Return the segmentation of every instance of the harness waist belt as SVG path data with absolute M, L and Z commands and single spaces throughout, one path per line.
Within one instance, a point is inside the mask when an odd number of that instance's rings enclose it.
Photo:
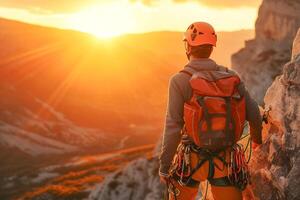
M 225 177 L 218 178 L 208 179 L 208 180 L 211 185 L 216 186 L 224 187 L 227 186 L 234 186 L 231 182 L 227 176 Z

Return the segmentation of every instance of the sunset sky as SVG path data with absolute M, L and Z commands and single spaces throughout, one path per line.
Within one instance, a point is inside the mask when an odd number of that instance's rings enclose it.
M 246 1 L 234 0 L 29 0 L 25 1 L 21 0 L 0 0 L 0 17 L 48 26 L 66 29 L 73 29 L 94 34 L 100 37 L 110 37 L 128 33 L 136 33 L 165 30 L 178 31 L 184 31 L 191 22 L 198 21 L 206 21 L 214 25 L 217 31 L 230 31 L 244 29 L 253 29 L 259 5 L 262 0 L 250 0 Z

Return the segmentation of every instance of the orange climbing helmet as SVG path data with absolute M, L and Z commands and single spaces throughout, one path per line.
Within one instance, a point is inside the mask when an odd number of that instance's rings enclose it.
M 205 22 L 195 22 L 189 26 L 184 35 L 184 37 L 183 41 L 185 42 L 186 46 L 187 53 L 189 53 L 190 46 L 191 47 L 193 47 L 208 44 L 215 46 L 216 46 L 217 38 L 217 36 L 213 27 L 209 24 Z

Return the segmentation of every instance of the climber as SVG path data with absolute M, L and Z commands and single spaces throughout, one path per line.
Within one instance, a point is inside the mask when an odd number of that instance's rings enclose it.
M 215 30 L 210 24 L 203 22 L 197 22 L 190 25 L 185 33 L 184 40 L 186 52 L 189 62 L 182 70 L 170 78 L 167 111 L 160 157 L 160 166 L 159 173 L 161 181 L 168 186 L 168 198 L 178 200 L 191 200 L 196 198 L 200 182 L 207 180 L 211 186 L 212 194 L 215 200 L 242 200 L 242 192 L 249 181 L 249 175 L 243 153 L 243 146 L 236 144 L 242 134 L 245 121 L 249 121 L 252 146 L 256 147 L 262 143 L 262 121 L 257 103 L 250 96 L 243 83 L 235 72 L 217 64 L 210 57 L 214 47 L 216 47 L 217 37 Z

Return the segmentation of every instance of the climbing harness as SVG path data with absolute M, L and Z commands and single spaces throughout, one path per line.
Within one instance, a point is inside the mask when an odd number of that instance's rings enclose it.
M 192 178 L 195 173 L 207 162 L 209 163 L 209 168 L 207 180 L 211 185 L 220 186 L 234 186 L 240 189 L 240 190 L 244 190 L 247 184 L 250 184 L 250 175 L 248 167 L 248 163 L 250 159 L 251 155 L 251 138 L 249 137 L 245 150 L 242 144 L 237 144 L 233 145 L 230 149 L 230 161 L 226 162 L 226 150 L 213 151 L 206 149 L 197 147 L 194 143 L 185 144 L 181 143 L 180 144 L 177 149 L 177 153 L 174 158 L 171 168 L 170 173 L 170 177 L 177 181 L 180 185 L 184 186 L 193 187 L 199 187 L 200 182 Z M 227 176 L 219 178 L 214 178 L 215 168 L 217 168 L 221 171 L 225 169 L 225 166 L 227 166 Z M 191 163 L 191 152 L 195 152 L 198 157 L 198 162 L 194 168 L 192 168 Z M 218 159 L 223 163 L 223 167 L 217 165 L 214 161 L 214 159 Z M 168 187 L 172 194 L 177 194 L 179 195 L 177 191 L 173 192 L 174 185 Z M 248 148 L 250 148 L 250 152 L 247 160 L 245 154 Z M 204 194 L 205 200 L 207 195 L 208 185 Z M 241 138 L 244 139 L 245 137 Z

